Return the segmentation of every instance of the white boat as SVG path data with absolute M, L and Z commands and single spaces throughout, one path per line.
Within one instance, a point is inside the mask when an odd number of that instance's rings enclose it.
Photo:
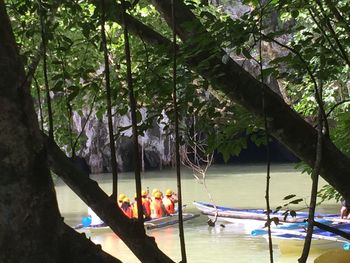
M 228 223 L 239 224 L 241 228 L 244 232 L 249 234 L 252 230 L 265 227 L 267 219 L 267 215 L 266 210 L 260 209 L 245 209 L 233 208 L 222 206 L 218 206 L 208 203 L 195 201 L 193 203 L 202 214 L 207 215 L 210 220 L 214 221 L 215 219 L 220 222 L 224 222 Z M 296 216 L 292 216 L 284 211 L 278 211 L 270 214 L 271 219 L 275 218 L 276 222 L 271 224 L 271 227 L 282 226 L 286 227 L 290 229 L 305 226 L 305 222 L 308 217 L 308 212 L 297 212 Z M 324 214 L 316 213 L 315 218 L 322 222 L 330 221 L 334 218 L 339 218 L 339 215 L 333 214 Z
M 258 228 L 262 228 L 265 226 L 267 218 L 266 210 L 260 209 L 244 209 L 232 208 L 221 206 L 215 206 L 211 204 L 203 202 L 196 202 L 192 202 L 202 214 L 207 215 L 210 220 L 214 221 L 215 219 L 220 222 L 232 223 L 241 225 L 244 232 L 249 233 L 254 229 Z M 307 217 L 307 216 L 303 211 L 295 217 L 288 215 L 286 216 L 283 212 L 279 211 L 279 212 L 270 214 L 270 218 L 278 218 L 278 225 L 288 225 L 296 223 L 303 223 Z M 274 224 L 270 224 L 273 226 Z
M 179 222 L 178 218 L 178 214 L 172 214 L 174 215 L 167 216 L 160 218 L 158 218 L 147 221 L 144 222 L 145 229 L 150 230 L 158 228 L 161 228 L 176 224 Z M 102 223 L 103 224 L 89 225 L 85 224 L 85 226 L 82 224 L 78 224 L 74 229 L 79 232 L 83 233 L 83 232 L 89 235 L 94 235 L 101 234 L 112 231 L 106 224 Z M 183 213 L 183 221 L 187 221 L 195 218 L 201 215 L 198 214 L 188 213 Z

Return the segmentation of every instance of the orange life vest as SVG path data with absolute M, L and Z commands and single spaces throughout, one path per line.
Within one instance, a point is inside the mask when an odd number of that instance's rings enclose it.
M 123 203 L 121 207 L 121 208 L 126 216 L 130 218 L 134 217 L 133 216 L 133 210 L 130 204 L 126 205 L 128 204 Z
M 170 198 L 166 196 L 163 199 L 163 203 L 168 214 L 174 214 L 175 212 L 175 205 L 174 201 Z
M 144 209 L 145 217 L 145 218 L 149 218 L 151 215 L 151 203 L 149 199 L 150 198 L 144 197 L 142 197 L 142 204 Z
M 137 220 L 138 216 L 137 201 L 135 201 L 132 205 L 132 210 L 133 218 L 136 218 Z
M 160 218 L 164 216 L 165 216 L 164 206 L 161 199 L 156 198 L 155 197 L 153 201 L 152 201 L 150 206 L 151 210 L 151 218 Z

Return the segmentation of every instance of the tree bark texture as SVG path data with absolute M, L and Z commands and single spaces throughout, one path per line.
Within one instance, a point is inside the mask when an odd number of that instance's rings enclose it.
M 4 1 L 0 0 L 0 119 L 0 262 L 4 263 L 21 262 L 97 262 L 121 262 L 104 252 L 100 248 L 65 225 L 62 221 L 59 211 L 54 187 L 47 164 L 47 154 L 43 138 L 40 131 L 32 100 L 27 84 L 28 78 L 25 74 L 13 33 L 6 11 Z M 83 256 L 77 255 L 82 252 Z
M 46 140 L 49 158 L 49 163 L 52 170 L 61 177 L 64 181 L 88 206 L 92 208 L 95 213 L 113 230 L 142 262 L 157 263 L 157 262 L 162 263 L 173 262 L 170 258 L 165 255 L 157 246 L 153 237 L 147 236 L 143 227 L 142 227 L 136 222 L 127 218 L 121 210 L 116 204 L 114 199 L 109 198 L 107 194 L 101 189 L 95 181 L 88 178 L 78 169 L 60 149 L 57 145 L 46 136 Z

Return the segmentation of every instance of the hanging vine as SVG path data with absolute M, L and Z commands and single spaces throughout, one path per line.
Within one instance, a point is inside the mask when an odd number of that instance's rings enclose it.
M 312 179 L 312 185 L 310 202 L 309 209 L 308 223 L 307 234 L 305 238 L 305 241 L 301 257 L 298 260 L 299 263 L 306 263 L 310 249 L 311 245 L 313 231 L 314 225 L 314 221 L 315 209 L 317 204 L 317 200 L 318 182 L 322 159 L 323 141 L 323 130 L 325 126 L 324 123 L 325 123 L 324 116 L 323 99 L 322 95 L 323 91 L 323 82 L 320 78 L 319 82 L 319 86 L 315 88 L 315 95 L 318 106 L 318 116 L 317 121 L 318 119 L 317 132 L 317 141 L 315 163 L 313 168 L 311 177 Z M 323 65 L 321 59 L 320 71 L 322 72 Z
M 179 229 L 180 243 L 181 249 L 182 263 L 186 263 L 187 261 L 185 242 L 184 233 L 183 221 L 182 204 L 182 196 L 180 162 L 180 148 L 179 125 L 179 118 L 177 100 L 177 86 L 176 88 L 177 80 L 177 49 L 175 25 L 176 21 L 175 12 L 174 0 L 171 0 L 172 29 L 173 51 L 173 100 L 174 115 L 175 137 L 175 157 L 176 169 L 177 181 L 178 203 L 178 211 Z
M 42 131 L 44 131 L 44 121 L 42 107 L 42 103 L 40 90 L 40 86 L 36 78 L 37 77 L 33 77 L 36 89 L 38 101 L 39 112 L 40 116 L 40 126 Z
M 105 85 L 106 91 L 107 111 L 108 125 L 109 137 L 111 157 L 112 175 L 113 176 L 112 196 L 113 200 L 116 200 L 118 191 L 118 174 L 117 170 L 116 151 L 115 145 L 113 125 L 112 112 L 111 91 L 110 82 L 110 76 L 109 63 L 107 43 L 105 29 L 105 21 L 106 17 L 105 6 L 105 2 L 106 1 L 102 0 L 101 5 L 102 3 L 101 10 L 101 28 L 102 46 L 104 55 L 105 71 Z
M 259 59 L 260 75 L 260 79 L 262 95 L 262 99 L 263 117 L 265 133 L 266 151 L 266 162 L 267 166 L 266 177 L 265 200 L 266 200 L 267 220 L 269 250 L 270 262 L 273 263 L 274 259 L 273 258 L 273 252 L 271 232 L 270 201 L 270 171 L 271 163 L 270 152 L 270 148 L 269 143 L 270 137 L 267 118 L 266 105 L 265 91 L 264 82 L 265 80 L 263 72 L 263 66 L 262 45 L 263 34 L 262 33 L 263 25 L 264 9 L 267 7 L 268 3 L 264 6 L 260 0 L 259 2 L 260 13 L 259 26 L 259 33 L 260 37 L 259 44 Z
M 43 53 L 43 67 L 44 79 L 46 95 L 48 111 L 49 127 L 49 138 L 53 140 L 54 139 L 53 128 L 53 118 L 51 102 L 50 91 L 48 79 L 47 66 L 47 43 L 45 23 L 44 12 L 44 8 L 43 8 L 41 0 L 38 0 L 39 11 L 41 30 L 41 34 Z
M 137 109 L 136 106 L 136 101 L 133 88 L 133 84 L 131 66 L 131 58 L 129 41 L 128 30 L 128 26 L 126 16 L 126 4 L 124 0 L 121 0 L 122 12 L 122 20 L 124 27 L 124 46 L 126 59 L 127 69 L 127 83 L 129 94 L 130 109 L 131 111 L 133 141 L 134 151 L 135 179 L 136 187 L 137 202 L 138 218 L 138 222 L 143 225 L 144 220 L 143 219 L 143 212 L 141 194 L 142 185 L 141 184 L 141 170 L 140 163 L 141 165 L 138 138 L 137 120 L 136 113 Z

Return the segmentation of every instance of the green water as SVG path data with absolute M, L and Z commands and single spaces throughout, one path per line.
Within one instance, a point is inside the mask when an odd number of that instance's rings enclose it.
M 188 262 L 198 263 L 215 262 L 260 263 L 269 262 L 268 244 L 263 237 L 251 237 L 242 230 L 240 226 L 226 223 L 224 228 L 218 224 L 214 227 L 208 227 L 205 216 L 202 215 L 194 220 L 185 222 L 185 237 Z M 265 208 L 266 165 L 232 165 L 226 166 L 212 166 L 208 172 L 206 180 L 208 188 L 216 204 L 240 208 Z M 295 194 L 306 201 L 301 206 L 309 202 L 311 181 L 309 177 L 295 170 L 293 165 L 272 165 L 271 172 L 270 202 L 272 208 L 285 204 L 283 197 L 289 194 Z M 56 188 L 60 210 L 67 224 L 72 225 L 78 224 L 83 216 L 87 216 L 87 206 L 63 183 L 59 179 L 56 183 Z M 182 178 L 183 203 L 186 207 L 186 212 L 198 212 L 192 204 L 193 200 L 204 201 L 209 201 L 208 195 L 203 186 L 193 176 L 190 170 L 183 169 Z M 148 234 L 155 237 L 160 248 L 176 262 L 181 260 L 179 237 L 177 226 L 148 231 Z M 114 234 L 111 232 L 96 236 L 92 236 L 93 241 L 102 245 L 104 250 L 126 263 L 140 262 Z M 142 184 L 144 189 L 160 188 L 164 192 L 168 187 L 176 191 L 176 175 L 174 170 L 146 172 L 142 176 Z M 132 172 L 120 174 L 118 191 L 127 194 L 132 200 L 135 190 L 135 185 Z M 92 176 L 106 193 L 111 194 L 111 174 L 100 174 Z M 275 262 L 297 262 L 298 255 L 290 256 L 284 256 L 280 255 L 278 247 L 274 245 L 274 254 Z M 334 202 L 329 202 L 316 209 L 320 212 L 338 213 L 339 205 Z M 325 185 L 324 181 L 320 180 L 320 186 Z M 314 254 L 308 262 L 313 262 Z

